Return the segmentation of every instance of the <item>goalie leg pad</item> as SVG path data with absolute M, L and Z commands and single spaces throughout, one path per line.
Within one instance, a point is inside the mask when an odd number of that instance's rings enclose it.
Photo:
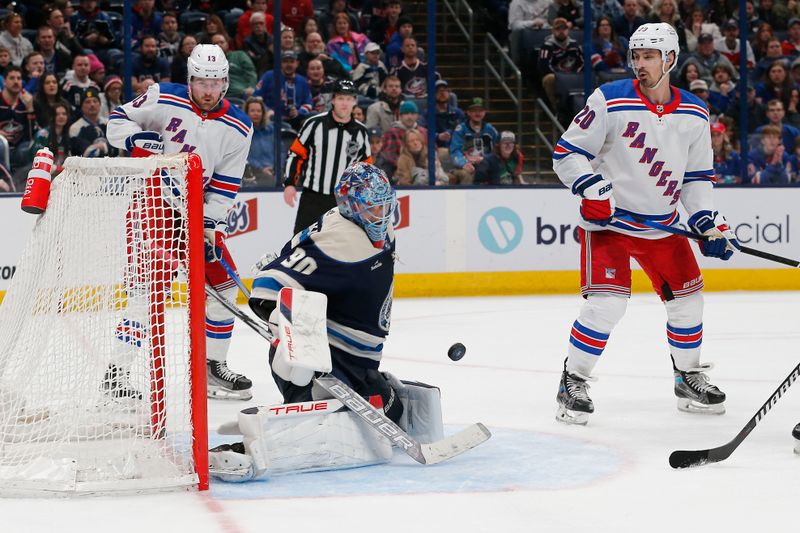
M 216 447 L 209 450 L 209 473 L 213 478 L 229 482 L 241 482 L 248 481 L 254 477 L 253 459 L 246 452 L 242 443 L 236 443 L 234 444 L 224 444 Z
M 406 381 L 399 381 L 388 373 L 384 373 L 389 379 L 393 387 L 398 393 L 401 402 L 404 408 L 402 415 L 398 423 L 400 427 L 421 443 L 426 444 L 438 441 L 444 438 L 441 402 L 441 390 L 437 387 L 420 382 Z

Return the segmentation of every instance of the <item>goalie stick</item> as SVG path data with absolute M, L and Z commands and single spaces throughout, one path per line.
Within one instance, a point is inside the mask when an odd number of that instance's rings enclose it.
M 453 435 L 432 443 L 424 444 L 412 437 L 382 412 L 371 405 L 346 384 L 332 375 L 324 375 L 313 379 L 320 386 L 342 402 L 345 406 L 368 424 L 370 428 L 387 438 L 392 443 L 420 464 L 429 465 L 438 463 L 452 458 L 483 443 L 491 437 L 490 431 L 481 423 L 476 423 Z M 265 327 L 227 300 L 211 287 L 206 285 L 206 293 L 243 321 L 272 345 L 277 346 L 279 340 Z
M 761 420 L 765 416 L 800 375 L 800 364 L 798 364 L 757 412 L 740 431 L 733 440 L 719 447 L 701 450 L 680 450 L 672 452 L 669 458 L 670 467 L 677 469 L 685 468 L 723 461 L 729 457 L 751 432 Z

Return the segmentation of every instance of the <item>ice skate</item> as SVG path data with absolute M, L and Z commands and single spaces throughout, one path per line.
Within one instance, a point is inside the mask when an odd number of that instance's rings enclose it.
M 142 394 L 131 384 L 129 372 L 122 370 L 118 365 L 110 364 L 107 369 L 101 387 L 104 392 L 112 398 L 117 399 L 128 399 L 137 400 L 142 399 Z
M 215 399 L 238 400 L 246 401 L 252 399 L 252 381 L 247 378 L 243 375 L 232 371 L 228 368 L 226 361 L 219 361 L 207 360 L 207 394 L 208 398 Z
M 792 434 L 794 441 L 794 454 L 800 454 L 800 422 L 793 429 Z
M 566 359 L 561 378 L 557 396 L 558 408 L 556 416 L 556 420 L 568 424 L 586 425 L 588 421 L 588 417 L 594 410 L 594 406 L 592 401 L 587 392 L 588 386 L 587 381 L 595 379 L 589 377 L 566 372 Z
M 727 396 L 714 385 L 710 383 L 708 377 L 704 372 L 714 367 L 711 363 L 702 364 L 695 368 L 684 370 L 680 370 L 675 367 L 673 358 L 673 364 L 675 381 L 674 392 L 678 399 L 677 406 L 679 410 L 692 413 L 709 414 L 715 414 L 720 415 L 725 413 L 725 408 L 723 403 Z

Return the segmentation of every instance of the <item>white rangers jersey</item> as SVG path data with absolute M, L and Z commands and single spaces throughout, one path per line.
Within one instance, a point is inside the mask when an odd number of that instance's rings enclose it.
M 170 83 L 160 83 L 151 85 L 148 91 L 128 103 L 116 108 L 110 114 L 106 136 L 112 145 L 124 150 L 127 137 L 139 131 L 156 131 L 162 135 L 165 153 L 195 152 L 201 157 L 203 165 L 204 189 L 204 217 L 217 221 L 224 220 L 237 195 L 248 156 L 252 135 L 252 123 L 247 115 L 224 99 L 218 110 L 208 113 L 201 111 L 191 102 L 185 85 Z
M 711 146 L 708 109 L 702 101 L 691 93 L 672 87 L 672 100 L 664 105 L 654 105 L 639 91 L 639 81 L 627 79 L 604 84 L 593 92 L 583 110 L 578 113 L 555 147 L 553 167 L 561 181 L 575 193 L 577 187 L 596 173 L 612 183 L 618 214 L 627 214 L 668 225 L 676 224 L 679 217 L 676 208 L 680 199 L 690 216 L 700 210 L 714 210 L 711 195 L 714 181 L 713 154 Z M 636 236 L 653 239 L 668 236 L 663 232 L 616 220 L 604 228 L 580 219 L 580 226 L 588 230 L 609 229 Z

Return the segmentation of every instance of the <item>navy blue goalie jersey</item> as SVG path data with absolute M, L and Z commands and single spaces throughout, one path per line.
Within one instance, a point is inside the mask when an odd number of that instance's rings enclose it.
M 299 233 L 283 247 L 279 257 L 264 267 L 255 278 L 251 297 L 276 301 L 281 287 L 290 287 L 324 293 L 328 296 L 327 325 L 330 344 L 352 355 L 379 362 L 384 341 L 389 332 L 393 287 L 395 242 L 393 232 L 390 227 L 386 246 L 382 249 L 375 248 L 362 228 L 340 215 L 338 209 L 332 209 L 313 225 Z

